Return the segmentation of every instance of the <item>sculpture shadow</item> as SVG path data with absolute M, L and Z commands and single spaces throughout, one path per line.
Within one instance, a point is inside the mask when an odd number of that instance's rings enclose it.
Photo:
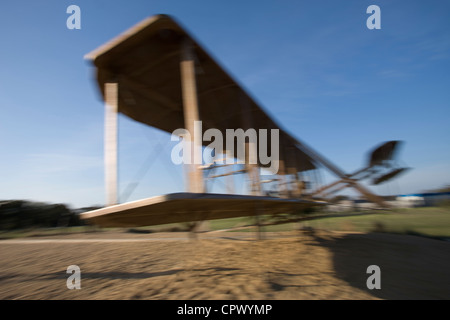
M 402 235 L 382 233 L 369 233 L 367 234 L 351 234 L 322 237 L 316 234 L 312 235 L 318 245 L 326 247 L 332 252 L 334 269 L 337 277 L 345 281 L 354 287 L 365 291 L 374 296 L 382 299 L 397 300 L 434 299 L 450 299 L 450 246 L 449 242 L 408 235 Z M 380 269 L 381 289 L 368 289 L 367 282 L 372 273 L 367 270 L 370 265 L 377 265 Z

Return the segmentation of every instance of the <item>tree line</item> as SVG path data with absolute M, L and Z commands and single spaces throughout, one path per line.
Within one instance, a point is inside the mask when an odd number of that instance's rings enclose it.
M 64 204 L 53 204 L 29 201 L 25 200 L 6 200 L 4 201 L 0 201 L 0 230 L 9 230 L 33 228 L 48 228 L 61 227 L 80 226 L 85 225 L 84 221 L 80 219 L 79 214 L 83 212 L 95 209 L 94 207 L 77 209 L 72 209 Z

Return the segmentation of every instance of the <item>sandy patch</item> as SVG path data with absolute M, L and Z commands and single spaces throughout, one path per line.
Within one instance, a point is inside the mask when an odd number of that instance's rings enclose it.
M 382 234 L 363 234 L 321 233 L 311 234 L 289 233 L 266 234 L 266 240 L 256 242 L 254 233 L 222 233 L 202 234 L 197 240 L 193 240 L 185 233 L 136 234 L 123 232 L 101 232 L 95 233 L 0 241 L 0 299 L 268 299 L 450 299 L 450 243 L 417 237 Z M 81 290 L 69 290 L 66 286 L 66 270 L 69 265 L 78 265 L 81 270 Z M 374 264 L 381 268 L 381 290 L 370 290 L 366 289 L 367 267 Z

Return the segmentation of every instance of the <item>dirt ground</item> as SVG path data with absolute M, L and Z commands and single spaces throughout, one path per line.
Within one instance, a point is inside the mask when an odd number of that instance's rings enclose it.
M 188 234 L 179 232 L 142 234 L 118 231 L 26 238 L 0 241 L 0 299 L 181 299 L 185 300 L 210 299 L 293 299 L 297 300 L 310 299 L 450 299 L 450 243 L 421 237 L 383 234 L 354 234 L 323 232 L 312 232 L 265 233 L 265 240 L 257 241 L 254 232 L 221 232 L 200 234 L 197 239 L 191 239 Z M 67 269 L 71 265 L 78 265 L 81 271 L 81 289 L 70 290 L 66 287 Z M 366 272 L 369 265 L 378 265 L 381 271 L 381 289 L 367 290 L 366 281 L 369 276 Z

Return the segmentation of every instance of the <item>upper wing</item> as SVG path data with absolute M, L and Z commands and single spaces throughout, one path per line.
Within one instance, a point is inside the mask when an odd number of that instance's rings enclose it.
M 180 68 L 182 42 L 188 39 L 193 43 L 196 60 L 196 75 L 199 115 L 204 131 L 211 128 L 219 129 L 225 137 L 225 129 L 254 128 L 258 134 L 260 129 L 280 129 L 280 161 L 284 161 L 285 167 L 294 168 L 297 172 L 316 169 L 315 161 L 298 147 L 298 142 L 279 126 L 249 95 L 205 50 L 193 37 L 172 18 L 166 15 L 158 15 L 146 19 L 109 42 L 88 54 L 84 57 L 93 62 L 97 69 L 97 81 L 102 94 L 104 96 L 104 83 L 116 81 L 119 85 L 119 111 L 135 120 L 170 133 L 179 128 L 184 128 L 183 107 Z M 271 142 L 269 138 L 267 150 L 271 150 Z M 257 162 L 262 167 L 266 166 L 259 161 Z

